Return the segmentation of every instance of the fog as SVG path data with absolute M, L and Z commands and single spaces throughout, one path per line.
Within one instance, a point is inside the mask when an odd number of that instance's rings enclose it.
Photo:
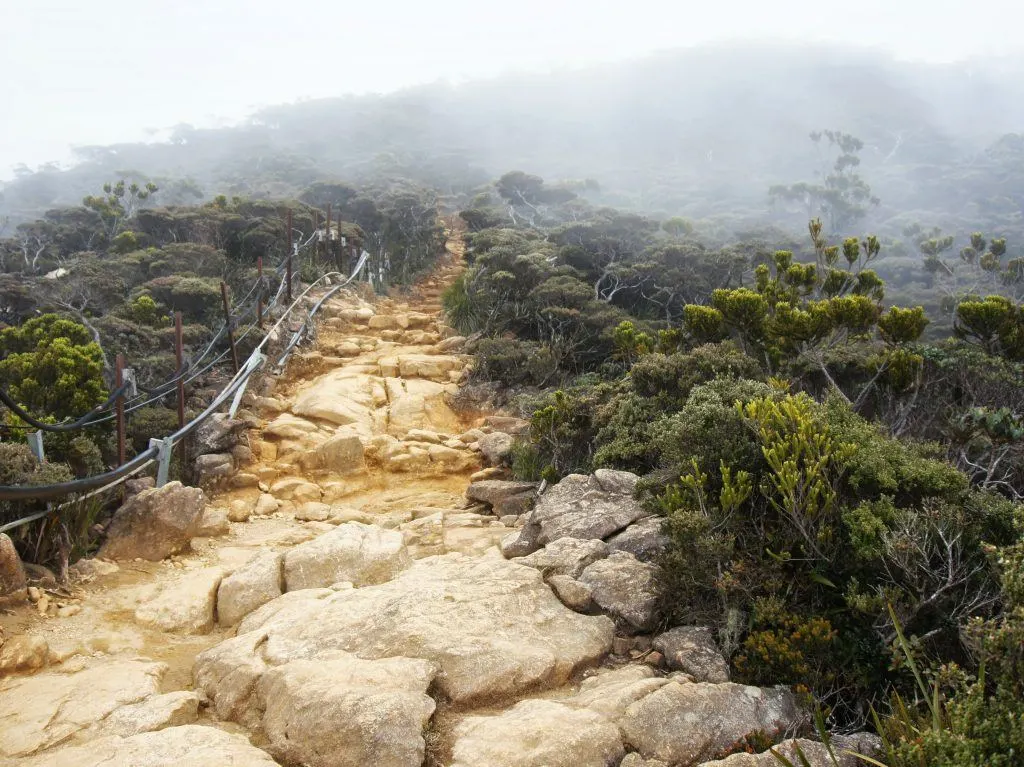
M 85 4 L 69 0 L 2 1 L 0 19 L 0 62 L 5 73 L 0 124 L 0 178 L 10 178 L 13 166 L 71 161 L 69 146 L 148 140 L 166 135 L 162 130 L 183 122 L 205 127 L 236 123 L 261 106 L 352 93 L 385 92 L 438 80 L 460 82 L 512 72 L 546 72 L 638 57 L 655 51 L 729 40 L 827 41 L 879 48 L 905 60 L 945 62 L 1014 53 L 1012 35 L 1002 39 L 997 30 L 1016 28 L 1023 13 L 1004 0 L 944 0 L 939 2 L 870 0 L 853 5 L 791 0 L 767 4 L 750 0 L 694 4 L 639 0 L 626 4 L 609 0 L 580 3 L 525 0 L 512 4 L 453 0 L 362 3 L 300 0 L 282 4 L 236 0 L 100 0 Z M 709 83 L 717 73 L 703 72 Z

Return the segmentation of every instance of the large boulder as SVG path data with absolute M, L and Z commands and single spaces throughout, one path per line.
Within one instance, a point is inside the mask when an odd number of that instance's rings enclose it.
M 363 443 L 359 436 L 354 434 L 338 434 L 311 451 L 301 455 L 299 460 L 304 469 L 328 471 L 335 473 L 348 473 L 360 470 L 364 464 L 364 450 Z
M 602 541 L 571 538 L 561 538 L 548 544 L 542 549 L 520 559 L 519 563 L 539 569 L 546 577 L 558 575 L 566 575 L 577 579 L 587 567 L 595 562 L 608 556 L 610 547 Z
M 670 538 L 662 531 L 663 519 L 659 517 L 649 517 L 640 520 L 630 525 L 621 532 L 608 539 L 607 543 L 612 550 L 629 552 L 642 562 L 657 562 L 668 548 Z
M 248 424 L 243 420 L 233 419 L 223 413 L 217 413 L 200 424 L 194 433 L 195 455 L 230 452 L 233 447 L 238 443 Z
M 536 491 L 537 483 L 531 482 L 495 480 L 481 480 L 483 481 L 472 482 L 465 491 L 466 497 L 470 500 L 481 502 L 493 507 L 497 506 L 508 499 L 525 495 L 532 496 Z
M 656 637 L 652 644 L 653 648 L 663 655 L 669 669 L 686 672 L 697 682 L 725 683 L 729 681 L 729 669 L 728 664 L 718 647 L 711 628 L 706 627 L 687 626 L 674 628 Z
M 27 593 L 27 578 L 25 568 L 11 539 L 5 534 L 0 533 L 0 602 L 7 600 L 19 600 L 24 599 Z
M 167 669 L 164 664 L 131 660 L 111 660 L 73 673 L 45 672 L 26 677 L 12 677 L 0 681 L 0 721 L 3 735 L 0 739 L 0 757 L 25 757 L 68 740 L 100 722 L 120 707 L 141 702 L 158 694 L 161 680 Z
M 505 465 L 510 461 L 514 438 L 509 434 L 502 432 L 494 432 L 483 437 L 478 441 L 478 446 L 488 465 L 493 466 Z
M 308 765 L 312 767 L 420 767 L 425 754 L 424 728 L 435 710 L 435 703 L 427 692 L 437 668 L 427 661 L 396 657 L 374 660 L 365 660 L 340 652 L 336 658 L 312 661 L 296 660 L 271 669 L 261 677 L 256 693 L 264 709 L 261 726 L 269 742 L 267 750 L 284 763 Z
M 357 586 L 381 583 L 390 579 L 410 564 L 411 560 L 400 532 L 385 530 L 379 527 L 355 522 L 350 522 L 288 551 L 284 560 L 284 578 L 287 591 L 323 587 L 342 582 L 350 582 Z
M 97 555 L 103 559 L 118 560 L 142 559 L 158 561 L 187 548 L 200 527 L 206 500 L 201 489 L 184 486 L 177 480 L 161 487 L 144 491 L 135 496 L 116 512 L 107 530 L 107 538 Z
M 235 460 L 231 453 L 201 454 L 195 461 L 195 468 L 198 485 L 208 489 L 226 481 L 235 471 Z
M 382 381 L 379 377 L 353 373 L 342 368 L 319 377 L 299 392 L 291 409 L 296 415 L 318 419 L 339 425 L 372 423 L 374 410 L 387 404 L 388 398 Z
M 101 726 L 104 732 L 124 736 L 128 736 L 160 730 L 169 727 L 191 724 L 197 721 L 200 696 L 193 691 L 176 691 L 166 694 L 153 696 L 141 702 L 120 707 L 102 722 Z
M 638 477 L 632 473 L 601 469 L 590 475 L 568 475 L 542 495 L 528 517 L 521 534 L 522 543 L 518 550 L 526 548 L 533 550 L 559 538 L 604 539 L 622 530 L 643 517 L 650 516 L 633 497 Z
M 781 755 L 797 766 L 804 764 L 800 757 L 811 767 L 862 767 L 867 763 L 856 755 L 863 755 L 875 759 L 881 750 L 881 742 L 877 736 L 869 733 L 856 733 L 848 736 L 838 735 L 832 738 L 832 752 L 822 743 L 805 739 L 788 739 L 769 750 L 759 754 L 737 753 L 720 760 L 705 762 L 698 767 L 779 767 L 783 762 L 777 758 L 775 754 Z
M 184 767 L 188 765 L 244 765 L 248 767 L 276 767 L 276 762 L 264 751 L 251 745 L 245 735 L 231 734 L 212 727 L 189 724 L 127 737 L 109 736 L 92 741 L 86 745 L 66 748 L 23 762 L 24 767 L 94 767 L 99 764 L 114 767 Z
M 266 552 L 255 556 L 240 568 L 223 579 L 218 587 L 216 605 L 217 621 L 222 626 L 232 626 L 241 621 L 244 617 L 268 602 L 280 596 L 284 591 L 283 564 L 283 555 L 275 552 Z
M 772 735 L 796 728 L 804 721 L 804 714 L 798 707 L 793 693 L 783 688 L 758 688 L 735 684 L 682 683 L 671 681 L 630 705 L 620 721 L 620 726 L 627 741 L 646 758 L 656 758 L 672 764 L 694 764 L 727 750 L 751 734 L 761 732 Z
M 466 718 L 455 729 L 455 742 L 451 767 L 606 767 L 617 764 L 625 752 L 618 728 L 602 715 L 586 709 L 575 709 L 552 700 L 525 700 L 498 716 L 475 716 Z
M 585 680 L 575 694 L 555 700 L 526 700 L 500 713 L 465 717 L 454 728 L 453 767 L 583 767 L 604 767 L 618 763 L 625 751 L 618 724 L 630 705 L 669 682 L 655 677 L 650 667 L 630 666 L 618 670 L 601 672 Z
M 271 669 L 295 660 L 331 659 L 343 650 L 366 660 L 397 657 L 418 658 L 435 664 L 439 669 L 434 685 L 439 693 L 457 703 L 503 699 L 526 690 L 563 685 L 577 669 L 600 660 L 610 650 L 614 628 L 608 617 L 579 615 L 562 606 L 536 570 L 509 562 L 498 556 L 470 557 L 459 553 L 421 559 L 386 583 L 344 590 L 312 589 L 288 593 L 253 612 L 239 625 L 238 635 L 199 654 L 194 669 L 195 684 L 213 700 L 218 716 L 245 723 L 259 720 L 260 704 L 254 695 L 259 679 Z
M 632 555 L 621 551 L 612 553 L 606 558 L 593 562 L 582 571 L 579 580 L 591 588 L 594 602 L 605 611 L 634 629 L 642 631 L 651 629 L 655 620 L 659 594 L 656 566 L 641 562 Z
M 215 566 L 188 572 L 165 585 L 144 587 L 139 594 L 139 606 L 135 612 L 135 619 L 141 623 L 154 626 L 163 631 L 194 635 L 208 634 L 214 626 L 217 591 L 223 577 L 223 570 Z

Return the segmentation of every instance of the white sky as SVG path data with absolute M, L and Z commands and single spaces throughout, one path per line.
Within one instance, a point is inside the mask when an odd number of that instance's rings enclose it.
M 163 128 L 182 122 L 204 125 L 238 119 L 258 106 L 349 92 L 384 91 L 427 81 L 488 76 L 511 70 L 538 69 L 636 56 L 655 50 L 737 38 L 824 40 L 884 47 L 902 57 L 941 61 L 1022 51 L 1012 32 L 1024 19 L 1020 0 L 559 0 L 157 0 L 0 0 L 0 178 L 7 178 L 14 163 L 36 164 L 66 158 L 68 146 L 142 139 L 147 128 Z

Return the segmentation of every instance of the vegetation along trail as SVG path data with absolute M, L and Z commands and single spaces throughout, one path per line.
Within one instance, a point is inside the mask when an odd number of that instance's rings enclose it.
M 463 270 L 461 241 L 452 240 L 447 258 L 403 300 L 366 301 L 350 291 L 330 301 L 316 350 L 297 354 L 286 376 L 265 383 L 247 425 L 250 460 L 205 502 L 199 490 L 175 484 L 140 491 L 119 513 L 97 558 L 78 561 L 68 590 L 32 591 L 33 603 L 2 615 L 4 680 L 0 683 L 3 765 L 382 765 L 697 764 L 727 752 L 751 732 L 795 729 L 802 717 L 792 692 L 729 683 L 725 662 L 701 632 L 650 645 L 655 598 L 653 567 L 635 556 L 659 527 L 632 498 L 637 476 L 612 470 L 567 477 L 535 503 L 537 484 L 504 480 L 501 465 L 523 420 L 453 407 L 470 357 L 459 353 L 465 341 L 441 321 L 440 294 Z M 671 673 L 655 671 L 667 655 L 686 660 Z M 200 438 L 213 443 L 229 432 L 210 430 Z

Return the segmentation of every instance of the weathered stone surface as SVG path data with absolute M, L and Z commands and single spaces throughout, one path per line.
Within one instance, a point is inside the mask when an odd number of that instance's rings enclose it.
M 318 767 L 417 767 L 423 763 L 425 748 L 423 731 L 435 708 L 434 700 L 425 693 L 436 673 L 436 666 L 426 661 L 397 657 L 375 660 L 365 660 L 340 652 L 336 658 L 312 661 L 296 660 L 270 670 L 260 678 L 257 694 L 264 707 L 262 727 L 270 742 L 268 751 L 283 762 Z
M 507 558 L 523 557 L 539 549 L 534 536 L 530 536 L 524 535 L 524 529 L 510 534 L 502 538 L 499 545 L 500 552 Z
M 595 603 L 615 617 L 621 619 L 637 630 L 647 630 L 653 625 L 659 594 L 655 566 L 639 561 L 630 554 L 623 552 L 612 552 L 607 558 L 594 562 L 581 573 L 579 580 L 592 588 Z
M 390 579 L 410 565 L 411 561 L 401 533 L 355 522 L 350 522 L 290 550 L 285 554 L 284 571 L 286 591 L 329 586 L 339 582 L 350 582 L 358 586 L 381 583 Z
M 126 660 L 113 660 L 74 673 L 44 672 L 28 677 L 17 677 L 0 680 L 0 720 L 3 736 L 0 740 L 0 757 L 24 757 L 57 744 L 100 721 L 121 706 L 140 702 L 159 693 L 159 682 L 167 669 L 163 664 Z
M 116 512 L 107 531 L 107 537 L 98 554 L 100 558 L 115 560 L 140 558 L 152 561 L 158 561 L 187 548 L 199 528 L 206 503 L 205 496 L 199 488 L 185 487 L 179 482 L 172 482 L 162 487 L 144 491 L 135 496 Z
M 649 515 L 633 497 L 637 476 L 629 473 L 602 469 L 591 475 L 569 475 L 545 492 L 529 515 L 523 529 L 520 547 L 532 550 L 551 541 L 566 537 L 586 539 L 604 539 L 620 531 L 640 519 Z
M 607 767 L 618 764 L 624 752 L 618 728 L 605 717 L 586 709 L 574 709 L 552 700 L 525 700 L 500 715 L 468 717 L 457 725 L 451 767 Z
M 674 628 L 656 637 L 653 642 L 654 649 L 662 653 L 669 668 L 687 673 L 697 682 L 721 683 L 730 681 L 728 664 L 717 646 L 712 629 L 705 627 L 689 626 Z
M 496 431 L 503 432 L 512 435 L 518 435 L 527 432 L 530 428 L 530 421 L 513 416 L 491 415 L 484 418 L 484 423 Z
M 196 455 L 229 452 L 237 443 L 247 425 L 244 421 L 230 418 L 226 413 L 215 413 L 214 415 L 200 424 L 194 433 Z
M 135 619 L 141 623 L 154 626 L 164 631 L 187 634 L 205 634 L 212 630 L 214 623 L 217 591 L 223 577 L 223 569 L 212 567 L 188 572 L 168 584 L 142 588 L 139 595 L 139 606 L 135 612 Z
M 301 390 L 295 400 L 291 410 L 298 415 L 323 420 L 337 425 L 371 423 L 374 409 L 385 405 L 388 401 L 383 383 L 379 377 L 353 373 L 342 368 L 319 377 Z
M 832 746 L 836 759 L 833 759 L 828 750 L 822 743 L 805 739 L 790 739 L 782 742 L 769 751 L 758 754 L 739 753 L 722 759 L 702 763 L 699 767 L 779 767 L 782 763 L 771 751 L 775 751 L 795 764 L 801 764 L 800 755 L 804 757 L 811 767 L 861 767 L 866 763 L 852 754 L 861 754 L 874 758 L 880 749 L 880 742 L 876 736 L 866 733 L 858 733 L 850 736 L 833 736 Z
M 191 691 L 178 691 L 151 697 L 141 702 L 120 707 L 102 722 L 101 728 L 104 732 L 127 737 L 132 735 L 160 730 L 166 728 L 194 723 L 198 718 L 199 695 Z
M 331 506 L 325 503 L 313 501 L 302 504 L 295 512 L 295 519 L 302 521 L 327 521 L 331 515 Z
M 434 662 L 440 670 L 434 684 L 442 694 L 458 702 L 504 698 L 530 688 L 556 686 L 565 682 L 576 669 L 604 657 L 611 645 L 613 626 L 605 616 L 581 616 L 565 608 L 545 585 L 537 571 L 496 557 L 474 557 L 451 554 L 421 559 L 388 583 L 336 592 L 321 589 L 289 593 L 265 605 L 242 622 L 238 636 L 199 654 L 194 670 L 197 686 L 212 696 L 219 716 L 244 721 L 259 707 L 252 697 L 253 684 L 268 668 L 297 659 L 329 658 L 340 649 L 368 659 L 402 656 Z
M 589 611 L 593 606 L 593 592 L 590 586 L 582 583 L 567 575 L 553 575 L 546 580 L 559 599 L 565 606 L 578 612 Z
M 276 767 L 275 763 L 267 753 L 251 745 L 247 738 L 207 726 L 184 725 L 141 734 L 126 738 L 115 736 L 101 738 L 82 746 L 67 748 L 23 762 L 26 767 L 134 767 Z
M 751 733 L 762 731 L 771 735 L 795 726 L 803 719 L 792 692 L 782 688 L 765 689 L 734 684 L 682 683 L 671 681 L 628 707 L 619 723 L 625 738 L 644 758 L 655 758 L 674 764 L 695 764 L 732 746 Z
M 270 488 L 272 496 L 280 500 L 291 500 L 296 502 L 319 501 L 322 495 L 322 489 L 316 484 L 297 477 L 286 477 L 275 482 Z
M 282 413 L 263 429 L 263 435 L 284 439 L 301 440 L 319 432 L 318 427 L 309 421 L 295 416 L 290 413 Z
M 0 533 L 0 600 L 7 599 L 24 599 L 27 587 L 27 579 L 24 567 L 11 539 L 6 534 Z
M 589 565 L 609 555 L 609 546 L 602 541 L 573 538 L 561 538 L 547 544 L 544 548 L 520 559 L 520 563 L 540 570 L 545 576 L 556 575 L 566 575 L 577 579 Z
M 207 507 L 204 511 L 196 535 L 202 537 L 214 537 L 226 535 L 230 532 L 228 513 L 223 509 L 211 507 Z
M 364 464 L 364 449 L 361 439 L 353 434 L 341 434 L 330 438 L 311 452 L 303 454 L 300 458 L 301 465 L 308 470 L 320 470 L 338 473 L 347 473 L 360 470 Z
M 234 457 L 229 453 L 199 455 L 195 462 L 195 468 L 198 478 L 198 484 L 202 487 L 211 487 L 225 480 L 233 474 L 235 467 Z
M 667 763 L 660 760 L 646 760 L 636 752 L 632 752 L 626 756 L 618 767 L 670 767 Z
M 636 521 L 621 532 L 608 539 L 607 543 L 612 550 L 624 551 L 634 555 L 638 560 L 646 562 L 657 562 L 667 549 L 669 542 L 668 536 L 662 531 L 663 521 L 661 517 L 650 517 Z
M 233 626 L 250 613 L 281 595 L 284 590 L 283 567 L 283 554 L 268 552 L 255 556 L 239 569 L 224 578 L 218 587 L 216 607 L 218 623 L 222 626 Z
M 21 634 L 7 638 L 0 647 L 0 673 L 5 674 L 21 671 L 32 671 L 44 667 L 49 661 L 49 647 L 47 642 L 42 636 Z
M 466 490 L 466 495 L 468 499 L 481 502 L 494 506 L 509 498 L 524 495 L 532 496 L 537 487 L 537 483 L 531 482 L 508 481 L 490 479 L 481 481 L 472 482 Z
M 257 500 L 252 513 L 258 516 L 265 516 L 276 512 L 280 506 L 280 502 L 272 495 L 268 493 L 262 493 Z
M 478 443 L 480 451 L 489 465 L 494 466 L 499 466 L 507 464 L 510 458 L 514 439 L 511 435 L 496 431 L 481 438 Z

